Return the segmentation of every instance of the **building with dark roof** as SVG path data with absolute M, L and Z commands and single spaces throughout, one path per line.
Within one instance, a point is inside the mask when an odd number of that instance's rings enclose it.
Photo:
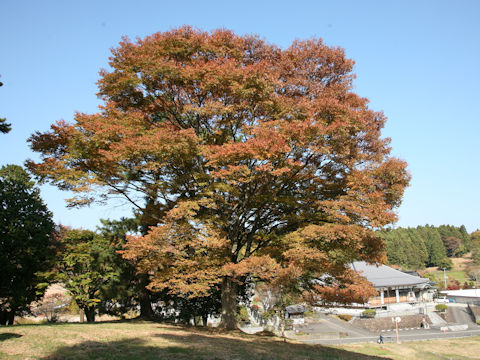
M 378 292 L 378 297 L 370 298 L 367 305 L 371 307 L 381 307 L 387 304 L 398 303 L 415 303 L 423 301 L 432 301 L 434 292 L 430 280 L 417 276 L 411 275 L 384 265 L 370 265 L 363 261 L 358 261 L 351 264 L 351 268 L 370 281 Z

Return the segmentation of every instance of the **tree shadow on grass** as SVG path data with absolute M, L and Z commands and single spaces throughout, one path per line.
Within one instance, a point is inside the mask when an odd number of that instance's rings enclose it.
M 199 359 L 206 360 L 224 360 L 228 359 L 247 360 L 274 360 L 330 359 L 360 360 L 375 359 L 386 359 L 375 356 L 371 356 L 353 352 L 324 346 L 293 343 L 285 343 L 277 338 L 273 339 L 256 337 L 251 335 L 243 337 L 232 337 L 227 334 L 221 334 L 209 335 L 200 333 L 186 334 L 170 334 L 160 333 L 148 338 L 135 338 L 106 342 L 87 341 L 71 346 L 65 346 L 58 349 L 43 360 L 70 359 L 100 359 L 104 360 L 144 359 L 181 360 Z
M 0 333 L 0 342 L 4 341 L 9 339 L 22 337 L 22 335 L 21 334 L 11 333 Z

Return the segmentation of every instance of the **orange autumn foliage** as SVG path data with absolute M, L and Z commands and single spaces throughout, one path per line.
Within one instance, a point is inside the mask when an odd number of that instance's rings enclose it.
M 367 99 L 358 96 L 352 90 L 354 61 L 346 58 L 343 49 L 325 46 L 320 38 L 294 42 L 284 50 L 252 35 L 239 36 L 227 30 L 204 32 L 187 26 L 133 41 L 125 39 L 111 52 L 110 69 L 101 71 L 99 96 L 105 101 L 96 114 L 76 114 L 74 123 L 57 122 L 47 133 L 35 133 L 29 140 L 33 149 L 41 154 L 41 162 L 29 161 L 27 165 L 41 179 L 76 193 L 70 205 L 78 206 L 120 195 L 133 205 L 144 226 L 144 236 L 131 238 L 124 256 L 136 260 L 140 269 L 150 273 L 152 289 L 165 289 L 190 296 L 208 293 L 209 288 L 221 284 L 225 289 L 246 276 L 273 281 L 287 273 L 308 284 L 308 280 L 327 273 L 340 279 L 348 273 L 346 265 L 357 258 L 372 262 L 384 261 L 384 244 L 374 231 L 396 220 L 394 210 L 399 204 L 409 178 L 404 161 L 390 157 L 389 139 L 380 137 L 386 116 L 369 108 Z

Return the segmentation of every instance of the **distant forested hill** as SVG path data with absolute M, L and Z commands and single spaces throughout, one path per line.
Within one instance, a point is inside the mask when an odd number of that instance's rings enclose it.
M 466 230 L 465 226 L 456 227 L 449 225 L 443 225 L 438 227 L 427 225 L 414 228 L 401 228 L 385 230 L 380 231 L 381 237 L 385 240 L 388 260 L 389 264 L 396 264 L 409 269 L 418 269 L 430 266 L 436 266 L 450 268 L 452 263 L 449 257 L 456 256 L 461 256 L 471 250 L 472 244 L 472 239 Z

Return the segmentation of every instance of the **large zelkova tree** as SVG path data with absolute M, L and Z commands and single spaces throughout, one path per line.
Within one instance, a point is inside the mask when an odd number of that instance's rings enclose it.
M 40 197 L 40 192 L 26 171 L 17 165 L 7 165 L 0 168 L 0 321 L 0 325 L 13 324 L 15 315 L 29 310 L 29 304 L 41 297 L 42 293 L 36 286 L 44 280 L 38 273 L 49 269 L 52 264 L 52 256 L 54 245 L 54 225 L 51 214 Z
M 380 137 L 385 116 L 368 108 L 368 100 L 352 92 L 354 62 L 346 58 L 343 49 L 325 46 L 320 39 L 294 42 L 284 50 L 254 36 L 239 36 L 227 30 L 207 32 L 184 27 L 134 41 L 125 39 L 111 52 L 110 69 L 101 71 L 98 94 L 104 101 L 97 114 L 76 113 L 74 123 L 56 122 L 48 133 L 35 133 L 30 139 L 32 149 L 42 154 L 42 162 L 29 162 L 28 166 L 41 178 L 79 195 L 69 201 L 74 205 L 83 205 L 112 196 L 122 196 L 133 205 L 143 226 L 143 236 L 131 239 L 125 257 L 137 259 L 139 271 L 149 275 L 151 290 L 165 290 L 191 298 L 203 296 L 219 285 L 222 295 L 222 324 L 229 329 L 235 327 L 238 285 L 247 280 L 272 278 L 287 271 L 310 291 L 310 279 L 327 274 L 338 281 L 353 279 L 347 264 L 357 258 L 372 262 L 384 260 L 384 244 L 374 230 L 396 220 L 394 209 L 398 205 L 409 179 L 404 162 L 390 156 L 389 139 Z M 330 283 L 314 285 L 319 291 Z

